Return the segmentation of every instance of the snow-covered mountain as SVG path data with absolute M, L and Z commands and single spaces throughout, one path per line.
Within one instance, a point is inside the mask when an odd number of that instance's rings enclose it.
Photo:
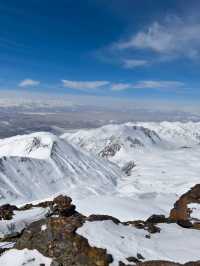
M 114 191 L 120 175 L 120 169 L 116 166 L 104 160 L 100 160 L 80 150 L 79 149 L 49 133 L 35 133 L 30 135 L 18 136 L 1 140 L 0 143 L 0 202 L 22 202 L 41 199 L 63 191 L 76 198 L 76 194 L 80 198 L 90 194 L 105 193 L 108 191 Z
M 183 146 L 194 146 L 198 144 L 200 144 L 200 122 L 189 122 L 185 123 L 177 122 L 165 122 L 157 123 L 153 122 L 149 123 L 145 122 L 147 123 L 137 123 L 137 124 L 150 129 L 157 133 L 162 139 L 167 141 L 177 148 Z M 132 123 L 129 124 L 132 125 Z
M 81 130 L 74 132 L 68 132 L 62 136 L 62 138 L 99 157 L 103 157 L 119 166 L 124 173 L 125 177 L 122 177 L 118 183 L 118 189 L 120 196 L 129 197 L 135 201 L 145 205 L 149 204 L 148 208 L 159 202 L 159 207 L 166 210 L 170 208 L 171 203 L 180 195 L 199 182 L 200 164 L 199 165 L 200 144 L 200 123 L 161 122 L 163 123 L 129 123 L 118 125 L 107 125 L 96 129 L 86 130 Z M 111 212 L 117 208 L 112 205 L 112 209 L 106 204 L 106 213 Z M 84 206 L 87 212 L 89 207 Z
M 60 137 L 43 132 L 9 138 L 0 140 L 0 205 L 6 203 L 18 204 L 18 206 L 5 205 L 0 207 L 0 253 L 8 249 L 0 258 L 0 265 L 12 266 L 17 257 L 16 266 L 45 264 L 50 266 L 53 260 L 64 261 L 70 258 L 69 266 L 77 260 L 80 265 L 128 265 L 135 265 L 132 263 L 146 261 L 150 265 L 161 265 L 159 261 L 155 264 L 148 260 L 164 260 L 183 263 L 194 260 L 200 260 L 199 251 L 199 239 L 200 209 L 199 205 L 200 191 L 199 181 L 200 165 L 199 161 L 200 149 L 200 123 L 128 123 L 120 125 L 109 125 L 90 130 L 81 130 L 74 132 L 68 132 Z M 100 248 L 111 255 L 113 260 L 109 260 L 110 256 L 105 256 L 103 264 L 90 262 L 84 263 L 90 259 L 99 260 L 98 256 L 90 256 L 92 247 L 102 255 Z M 59 193 L 73 197 L 73 206 L 69 197 L 59 196 L 52 201 L 52 197 Z M 17 237 L 15 246 L 13 236 Z M 21 204 L 32 203 L 22 207 Z
M 145 122 L 141 123 L 130 123 L 115 125 L 107 125 L 96 129 L 86 130 L 78 130 L 80 131 L 66 133 L 62 135 L 62 138 L 69 140 L 78 145 L 82 148 L 100 155 L 106 157 L 114 157 L 118 153 L 122 152 L 122 150 L 128 152 L 134 148 L 144 147 L 145 148 L 150 148 L 154 147 L 161 148 L 167 148 L 171 149 L 176 148 L 181 148 L 184 146 L 192 146 L 200 144 L 200 123 L 188 122 L 189 123 L 173 122 L 149 123 Z M 108 149 L 110 146 L 110 150 L 106 153 L 106 148 Z
M 159 136 L 154 130 L 150 130 L 148 127 L 144 127 L 139 125 L 133 125 L 128 123 L 128 124 L 115 125 L 113 124 L 104 126 L 96 129 L 86 130 L 80 130 L 76 132 L 72 133 L 66 133 L 62 135 L 62 138 L 69 140 L 78 145 L 82 148 L 95 153 L 103 157 L 112 157 L 122 150 L 129 150 L 134 148 L 147 147 L 157 145 L 161 145 L 161 146 L 166 144 Z
M 200 123 L 195 123 L 191 122 L 187 123 L 173 122 L 163 122 L 161 123 L 129 123 L 117 125 L 108 125 L 95 129 L 85 130 L 81 130 L 74 132 L 69 132 L 62 135 L 61 138 L 71 142 L 83 149 L 100 157 L 105 158 L 119 165 L 126 174 L 130 176 L 131 169 L 135 167 L 133 160 L 137 157 L 138 154 L 145 153 L 172 152 L 192 148 L 197 148 L 200 143 Z

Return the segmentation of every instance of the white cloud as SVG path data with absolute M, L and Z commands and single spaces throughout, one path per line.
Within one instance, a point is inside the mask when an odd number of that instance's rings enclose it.
M 115 83 L 111 85 L 111 90 L 114 91 L 122 91 L 130 88 L 131 86 L 131 84 L 125 83 Z
M 133 88 L 138 89 L 174 89 L 183 88 L 185 84 L 183 82 L 177 81 L 157 81 L 149 80 L 147 81 L 140 81 L 133 85 Z
M 167 81 L 159 80 L 161 81 L 151 80 L 147 80 L 143 81 L 139 81 L 135 83 L 113 83 L 111 86 L 111 90 L 114 91 L 121 91 L 129 89 L 154 89 L 169 90 L 174 89 L 172 90 L 182 89 L 186 86 L 185 85 L 183 82 L 177 81 Z
M 188 57 L 193 59 L 200 55 L 200 22 L 188 22 L 176 17 L 167 17 L 162 23 L 158 22 L 154 22 L 148 26 L 146 30 L 137 33 L 132 35 L 127 41 L 122 41 L 118 43 L 114 46 L 121 50 L 128 49 L 137 49 L 150 50 L 161 55 L 168 55 L 174 58 L 180 56 Z
M 108 81 L 76 81 L 66 80 L 62 80 L 63 86 L 67 88 L 79 90 L 93 90 L 97 89 L 101 87 L 103 87 L 110 84 L 110 82 Z
M 130 69 L 143 66 L 148 65 L 148 61 L 146 60 L 129 59 L 124 59 L 123 62 L 123 67 L 129 69 Z
M 99 81 L 80 81 L 62 80 L 63 86 L 67 88 L 85 91 L 98 91 L 99 88 L 104 87 L 114 92 L 122 91 L 130 89 L 160 89 L 164 90 L 173 89 L 175 90 L 185 88 L 185 84 L 182 82 L 178 81 L 148 80 L 140 81 L 133 83 L 119 82 Z
M 36 86 L 40 84 L 40 81 L 33 80 L 31 79 L 26 79 L 22 80 L 19 84 L 19 87 L 23 87 Z

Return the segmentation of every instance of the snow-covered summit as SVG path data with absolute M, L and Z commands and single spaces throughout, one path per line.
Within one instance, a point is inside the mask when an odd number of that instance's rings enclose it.
M 39 133 L 35 133 L 28 135 L 21 135 L 13 137 L 0 140 L 0 157 L 7 156 L 15 156 L 32 158 L 41 159 L 46 159 L 50 157 L 52 150 L 52 149 L 54 142 L 58 141 L 58 138 L 54 135 L 50 133 L 44 132 L 37 132 Z

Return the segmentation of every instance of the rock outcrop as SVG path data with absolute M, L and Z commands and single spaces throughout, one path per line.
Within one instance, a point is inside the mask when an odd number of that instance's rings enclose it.
M 190 209 L 190 204 L 195 204 L 200 205 L 200 184 L 197 184 L 179 198 L 174 205 L 174 207 L 171 211 L 170 214 L 170 218 L 174 221 L 178 223 L 179 225 L 187 228 L 191 228 L 200 229 L 200 221 L 199 219 L 195 219 L 191 217 L 192 211 L 191 207 Z
M 21 250 L 26 248 L 31 250 L 36 249 L 44 256 L 52 258 L 52 266 L 109 266 L 113 261 L 112 254 L 108 254 L 107 249 L 99 248 L 90 245 L 87 239 L 77 233 L 77 229 L 83 226 L 86 221 L 88 222 L 103 221 L 110 220 L 117 225 L 122 224 L 126 226 L 131 226 L 148 231 L 145 237 L 150 239 L 152 234 L 160 233 L 161 230 L 159 225 L 163 223 L 172 223 L 176 222 L 179 224 L 181 220 L 187 222 L 191 220 L 188 204 L 193 203 L 199 203 L 200 197 L 200 185 L 195 185 L 190 191 L 186 193 L 176 202 L 173 210 L 172 210 L 169 218 L 167 218 L 163 215 L 152 215 L 145 221 L 134 221 L 122 222 L 116 218 L 108 215 L 102 215 L 94 214 L 87 217 L 76 211 L 76 207 L 72 203 L 72 199 L 69 197 L 60 195 L 53 200 L 40 203 L 36 205 L 28 204 L 18 209 L 17 207 L 8 205 L 0 206 L 0 211 L 1 217 L 12 217 L 14 209 L 21 211 L 30 209 L 34 207 L 49 208 L 50 210 L 49 215 L 38 221 L 32 223 L 24 229 L 22 233 L 15 237 L 14 241 L 16 241 L 14 248 Z M 138 253 L 133 256 L 126 258 L 128 265 L 121 261 L 119 261 L 119 266 L 131 266 L 135 265 L 140 266 L 200 266 L 200 262 L 191 262 L 184 264 L 180 264 L 175 262 L 165 261 L 144 261 L 147 259 Z M 4 249 L 0 249 L 0 256 L 6 250 Z M 13 239 L 7 239 L 7 241 L 13 241 Z M 191 226 L 196 226 L 194 222 Z
M 86 219 L 86 217 L 75 211 L 75 207 L 72 203 L 72 199 L 66 196 L 62 196 L 60 195 L 51 202 L 46 202 L 44 205 L 51 208 L 51 216 L 33 223 L 27 227 L 19 238 L 16 243 L 15 248 L 20 249 L 28 248 L 29 249 L 36 249 L 42 254 L 47 257 L 53 258 L 52 266 L 73 266 L 108 266 L 112 261 L 112 255 L 107 254 L 106 250 L 94 247 L 91 247 L 86 239 L 76 233 L 77 229 L 82 226 Z

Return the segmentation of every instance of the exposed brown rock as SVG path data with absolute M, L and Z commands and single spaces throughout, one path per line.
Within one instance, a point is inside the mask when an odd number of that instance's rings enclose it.
M 86 219 L 87 218 L 75 211 L 75 207 L 72 203 L 72 199 L 66 196 L 60 195 L 52 201 L 45 202 L 44 205 L 39 206 L 50 207 L 52 212 L 52 216 L 33 223 L 25 229 L 21 236 L 18 239 L 14 248 L 21 249 L 25 248 L 32 249 L 36 249 L 45 256 L 53 258 L 52 266 L 108 266 L 112 261 L 112 256 L 107 254 L 106 250 L 93 247 L 91 247 L 86 239 L 76 233 L 77 229 L 82 226 Z M 94 215 L 92 219 L 98 218 Z
M 70 217 L 53 217 L 33 223 L 26 229 L 18 241 L 17 240 L 16 248 L 21 249 L 25 248 L 32 249 L 36 249 L 44 255 L 55 259 L 52 265 L 73 266 L 108 266 L 112 261 L 112 257 L 106 253 L 106 250 L 93 247 L 90 247 L 87 240 L 81 236 L 75 233 L 76 229 L 82 225 L 84 221 L 83 216 L 76 214 Z M 45 226 L 45 230 L 41 230 L 42 226 Z
M 193 203 L 195 203 L 200 204 L 200 184 L 197 184 L 187 192 L 180 197 L 176 202 L 174 205 L 174 207 L 171 211 L 170 214 L 170 218 L 174 221 L 178 223 L 179 225 L 184 227 L 189 228 L 194 227 L 192 228 L 200 229 L 200 221 L 196 220 L 197 221 L 192 221 L 191 216 L 191 211 L 189 207 L 188 208 L 188 204 Z
M 74 214 L 76 206 L 71 204 L 72 200 L 70 197 L 60 195 L 54 199 L 53 202 L 53 213 L 62 216 L 70 216 Z

